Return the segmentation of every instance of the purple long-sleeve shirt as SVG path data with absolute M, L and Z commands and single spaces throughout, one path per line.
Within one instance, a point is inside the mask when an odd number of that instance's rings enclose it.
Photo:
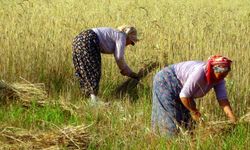
M 207 93 L 208 93 L 211 88 L 214 88 L 214 90 L 216 94 L 217 99 L 220 100 L 227 99 L 227 94 L 225 86 L 225 81 L 224 79 L 216 83 L 211 84 L 207 84 L 206 80 L 205 75 L 206 62 L 198 61 L 185 61 L 187 62 L 183 62 L 176 64 L 173 65 L 174 70 L 177 77 L 180 81 L 182 85 L 182 89 L 179 96 L 181 97 L 192 98 L 198 98 L 203 96 Z
M 133 72 L 132 71 L 128 66 L 125 60 L 124 54 L 126 43 L 126 34 L 115 29 L 107 27 L 102 27 L 98 28 L 94 28 L 92 29 L 98 36 L 100 43 L 101 52 L 103 53 L 110 54 L 114 54 L 115 59 L 118 66 L 120 70 L 122 70 L 125 75 L 129 75 Z

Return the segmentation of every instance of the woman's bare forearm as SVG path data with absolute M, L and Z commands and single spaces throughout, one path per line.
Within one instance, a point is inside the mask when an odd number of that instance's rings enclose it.
M 230 105 L 230 102 L 226 99 L 222 100 L 219 100 L 219 102 L 218 100 L 219 104 L 225 113 L 227 117 L 228 117 L 230 121 L 235 122 L 236 120 L 235 116 Z
M 182 97 L 181 99 L 180 97 L 181 101 L 186 108 L 191 112 L 197 112 L 198 110 L 196 107 L 196 105 L 193 99 L 189 98 Z
M 196 104 L 193 99 L 189 98 L 180 98 L 182 103 L 183 103 L 183 104 L 190 112 L 192 119 L 196 121 L 200 121 L 201 114 L 200 113 L 196 107 Z

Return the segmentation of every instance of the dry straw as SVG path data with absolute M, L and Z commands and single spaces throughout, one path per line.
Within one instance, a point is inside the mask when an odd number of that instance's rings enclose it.
M 2 103 L 8 103 L 6 104 L 13 102 L 13 100 L 20 101 L 24 104 L 22 105 L 29 106 L 32 102 L 34 100 L 36 100 L 37 104 L 42 105 L 44 105 L 45 101 L 43 101 L 47 98 L 47 94 L 45 90 L 45 86 L 43 83 L 39 83 L 33 84 L 23 79 L 24 83 L 14 83 L 10 84 L 2 80 L 0 80 L 0 99 Z
M 1 129 L 0 134 L 1 144 L 0 148 L 4 148 L 2 149 L 8 148 L 13 149 L 17 148 L 34 149 L 59 149 L 63 148 L 70 149 L 87 149 L 90 138 L 86 130 L 87 126 L 81 125 L 79 126 L 71 127 L 71 126 L 63 128 L 64 129 L 57 128 L 59 129 L 54 131 L 43 133 L 32 133 L 29 131 L 23 129 L 10 127 L 6 127 Z
M 240 117 L 237 123 L 232 123 L 229 121 L 216 121 L 202 122 L 198 123 L 196 128 L 190 132 L 191 131 L 185 131 L 183 128 L 179 127 L 182 135 L 185 136 L 189 136 L 190 134 L 196 136 L 200 136 L 199 140 L 200 139 L 206 140 L 208 137 L 212 137 L 221 135 L 229 133 L 233 131 L 237 125 L 238 124 L 249 124 L 250 122 L 250 111 L 244 115 Z

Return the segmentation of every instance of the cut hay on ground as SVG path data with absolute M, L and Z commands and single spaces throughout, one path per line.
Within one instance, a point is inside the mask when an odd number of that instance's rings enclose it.
M 31 105 L 32 101 L 34 101 L 35 100 L 37 104 L 42 105 L 44 105 L 45 101 L 43 101 L 47 98 L 47 94 L 45 90 L 45 86 L 43 83 L 39 83 L 33 84 L 25 80 L 25 83 L 17 83 L 9 84 L 2 80 L 0 80 L 0 97 L 1 103 L 6 103 L 4 104 L 12 103 L 16 101 L 21 101 L 24 106 L 27 105 L 27 106 Z
M 19 83 L 9 84 L 4 81 L 0 81 L 0 104 L 8 104 L 17 103 L 17 102 L 22 104 L 22 106 L 27 107 L 27 108 L 31 106 L 33 102 L 38 106 L 45 106 L 46 104 L 56 106 L 60 106 L 60 108 L 66 112 L 67 112 L 72 115 L 76 115 L 76 112 L 79 108 L 68 101 L 61 97 L 59 101 L 48 101 L 48 96 L 45 90 L 45 85 L 40 83 L 35 84 L 27 83 Z
M 35 134 L 25 130 L 24 129 L 7 127 L 3 128 L 0 129 L 0 148 L 3 149 L 13 149 L 17 148 L 18 149 L 22 148 L 27 149 L 65 149 L 63 148 L 70 149 L 87 149 L 90 138 L 86 131 L 86 127 L 84 126 L 78 126 L 74 127 L 68 127 L 54 131 L 48 132 L 47 133 Z
M 195 134 L 193 135 L 197 135 L 200 136 L 200 139 L 204 139 L 204 140 L 208 138 L 208 137 L 212 137 L 221 135 L 229 133 L 233 131 L 237 125 L 238 124 L 250 124 L 250 112 L 246 113 L 246 114 L 239 118 L 238 122 L 234 124 L 229 121 L 217 121 L 203 122 L 203 124 L 198 124 L 194 131 L 191 132 Z M 186 132 L 182 132 L 183 135 L 188 135 L 188 133 Z M 183 130 L 182 128 L 181 130 Z
M 246 122 L 250 123 L 250 111 L 249 112 L 242 116 L 239 120 L 239 122 Z M 248 108 L 249 110 L 250 110 L 250 108 Z

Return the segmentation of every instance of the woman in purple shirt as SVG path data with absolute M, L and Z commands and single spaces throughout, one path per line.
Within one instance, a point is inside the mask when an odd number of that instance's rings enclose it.
M 200 121 L 201 115 L 199 111 L 196 107 L 194 99 L 196 98 L 203 97 L 212 87 L 214 90 L 219 104 L 231 122 L 235 122 L 236 120 L 231 108 L 227 95 L 226 91 L 224 78 L 226 77 L 230 70 L 231 66 L 231 60 L 225 57 L 216 55 L 209 58 L 207 62 L 197 61 L 189 61 L 183 62 L 166 67 L 157 73 L 154 78 L 153 85 L 153 95 L 152 118 L 152 127 L 154 132 L 158 132 L 165 135 L 172 136 L 178 134 L 178 126 L 181 126 L 187 129 L 192 129 L 192 123 L 191 118 L 196 121 Z
M 125 51 L 125 47 L 129 45 L 134 45 L 138 41 L 137 36 L 137 31 L 134 26 L 129 26 L 125 25 L 120 27 L 116 29 L 105 27 L 95 28 L 84 31 L 79 34 L 75 38 L 73 42 L 73 61 L 75 69 L 76 76 L 79 78 L 80 84 L 81 89 L 84 95 L 90 96 L 92 101 L 96 103 L 99 86 L 101 75 L 101 53 L 109 54 L 113 54 L 121 74 L 133 78 L 138 78 L 138 75 L 131 70 L 128 66 L 125 61 L 124 55 Z

